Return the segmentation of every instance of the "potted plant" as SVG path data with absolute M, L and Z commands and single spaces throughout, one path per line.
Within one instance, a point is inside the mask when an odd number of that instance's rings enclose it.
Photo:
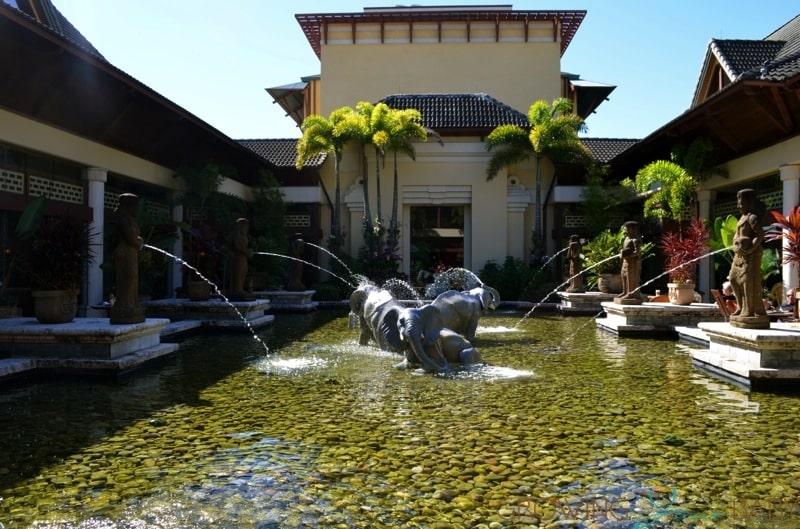
M 688 305 L 693 302 L 697 269 L 697 260 L 708 253 L 710 249 L 709 245 L 710 233 L 702 219 L 694 218 L 683 231 L 672 231 L 663 233 L 658 245 L 665 257 L 664 268 L 669 277 L 668 294 L 671 303 L 679 305 Z
M 34 314 L 41 323 L 65 323 L 73 320 L 77 312 L 77 299 L 84 272 L 96 257 L 92 248 L 94 235 L 91 231 L 88 222 L 64 215 L 64 216 L 42 218 L 32 235 L 21 243 L 20 255 L 26 266 L 17 268 L 29 279 L 34 301 Z
M 619 258 L 619 254 L 623 244 L 625 235 L 624 230 L 620 229 L 616 232 L 607 229 L 602 231 L 583 245 L 585 263 L 584 270 L 586 271 L 587 287 L 591 289 L 597 288 L 602 293 L 618 293 L 622 292 L 621 267 L 621 262 Z

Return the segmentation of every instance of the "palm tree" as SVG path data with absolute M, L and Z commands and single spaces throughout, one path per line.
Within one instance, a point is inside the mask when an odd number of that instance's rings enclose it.
M 565 98 L 555 98 L 551 104 L 544 100 L 539 100 L 532 104 L 528 112 L 528 120 L 530 127 L 526 129 L 515 125 L 502 125 L 494 129 L 487 138 L 487 150 L 496 150 L 490 159 L 487 169 L 487 180 L 493 179 L 502 168 L 517 164 L 530 158 L 536 159 L 535 195 L 535 234 L 542 241 L 541 167 L 543 158 L 549 158 L 554 161 L 576 161 L 584 164 L 591 158 L 588 150 L 581 141 L 577 134 L 584 129 L 584 121 L 572 111 L 572 102 Z
M 422 116 L 416 109 L 396 109 L 391 111 L 387 147 L 393 154 L 394 173 L 393 184 L 392 210 L 387 239 L 387 246 L 393 249 L 397 247 L 399 237 L 398 216 L 398 196 L 399 192 L 398 185 L 398 154 L 403 154 L 415 161 L 416 154 L 413 144 L 414 140 L 427 141 L 429 136 L 438 136 L 434 131 L 421 126 Z
M 317 155 L 330 152 L 334 152 L 335 176 L 335 193 L 333 219 L 329 249 L 335 254 L 339 253 L 342 241 L 340 173 L 340 166 L 345 146 L 352 139 L 348 136 L 349 124 L 356 112 L 350 107 L 343 107 L 332 111 L 329 120 L 319 115 L 311 115 L 304 119 L 301 128 L 303 135 L 297 143 L 297 150 L 296 167 L 299 171 L 307 160 Z
M 390 131 L 393 110 L 384 103 L 379 103 L 366 110 L 367 103 L 361 103 L 359 109 L 368 113 L 369 117 L 368 128 L 369 126 L 370 143 L 374 146 L 376 157 L 376 189 L 377 211 L 376 218 L 378 222 L 383 222 L 382 211 L 381 178 L 381 167 L 385 161 L 385 156 L 387 148 L 391 141 L 391 129 Z

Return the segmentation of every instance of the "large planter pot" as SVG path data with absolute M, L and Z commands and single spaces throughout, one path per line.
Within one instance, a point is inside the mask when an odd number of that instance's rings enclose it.
M 695 283 L 668 283 L 668 295 L 670 303 L 678 305 L 689 305 L 694 301 L 695 289 Z
M 211 295 L 211 285 L 205 281 L 187 281 L 187 295 L 190 301 L 206 301 L 210 299 Z
M 616 274 L 608 273 L 602 273 L 598 275 L 598 283 L 597 281 L 598 289 L 603 293 L 609 293 L 616 294 L 622 292 L 622 281 L 621 274 L 617 273 Z
M 77 313 L 77 292 L 73 290 L 38 291 L 34 290 L 31 294 L 33 298 L 34 306 L 34 315 L 40 323 L 67 323 L 73 321 Z

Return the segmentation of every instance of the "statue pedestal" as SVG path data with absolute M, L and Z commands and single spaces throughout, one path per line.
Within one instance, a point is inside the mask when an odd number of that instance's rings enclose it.
M 579 316 L 594 316 L 603 312 L 604 310 L 601 304 L 604 302 L 612 301 L 617 294 L 594 292 L 572 293 L 568 291 L 556 292 L 561 301 L 557 308 L 559 312 L 564 315 Z
M 270 306 L 269 300 L 233 301 L 229 303 L 216 299 L 205 301 L 191 301 L 187 299 L 173 299 L 175 298 L 141 302 L 149 317 L 168 318 L 171 322 L 192 320 L 199 321 L 202 327 L 238 331 L 250 332 L 249 327 L 256 329 L 271 324 L 274 320 L 274 316 L 264 314 Z
M 113 376 L 134 370 L 144 363 L 176 351 L 179 344 L 161 344 L 160 334 L 170 321 L 163 319 L 149 319 L 141 323 L 112 325 L 107 318 L 76 318 L 73 322 L 60 324 L 40 324 L 33 318 L 7 318 L 0 321 L 0 358 L 7 359 L 0 362 L 11 369 L 12 364 L 24 361 L 28 370 L 58 374 L 65 373 L 109 375 Z M 0 377 L 16 374 L 5 370 L 0 366 Z
M 144 322 L 146 318 L 145 312 L 142 307 L 124 307 L 114 306 L 109 308 L 109 322 L 113 325 L 123 324 L 124 325 L 140 323 Z
M 708 303 L 693 303 L 689 305 L 675 305 L 668 303 L 644 303 L 636 305 L 626 305 L 610 302 L 603 302 L 602 306 L 606 313 L 606 317 L 596 319 L 598 328 L 612 332 L 622 336 L 633 336 L 652 337 L 656 335 L 671 337 L 677 337 L 676 327 L 691 326 L 697 326 L 701 322 L 718 322 L 724 319 L 716 305 Z
M 764 390 L 783 387 L 795 387 L 800 380 L 800 323 L 772 323 L 768 329 L 751 329 L 735 327 L 727 323 L 717 323 L 705 322 L 698 324 L 698 328 L 707 334 L 709 346 L 707 350 L 692 350 L 693 363 L 699 367 L 754 390 Z
M 253 292 L 257 299 L 269 299 L 271 312 L 303 313 L 315 311 L 318 307 L 318 302 L 311 300 L 316 292 L 315 290 L 304 290 L 300 291 L 286 290 L 270 290 Z

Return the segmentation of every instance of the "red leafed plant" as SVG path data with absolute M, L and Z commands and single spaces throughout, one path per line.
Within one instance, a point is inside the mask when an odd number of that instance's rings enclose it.
M 779 212 L 774 210 L 769 212 L 773 220 L 765 234 L 764 238 L 766 242 L 779 240 L 783 240 L 782 253 L 782 263 L 787 264 L 796 263 L 800 264 L 800 206 L 795 206 L 790 211 L 788 217 Z
M 683 232 L 667 232 L 662 235 L 659 243 L 659 247 L 665 256 L 665 271 L 669 272 L 669 280 L 673 283 L 691 283 L 695 281 L 697 262 L 693 260 L 709 253 L 709 245 L 710 233 L 702 219 L 694 218 Z

